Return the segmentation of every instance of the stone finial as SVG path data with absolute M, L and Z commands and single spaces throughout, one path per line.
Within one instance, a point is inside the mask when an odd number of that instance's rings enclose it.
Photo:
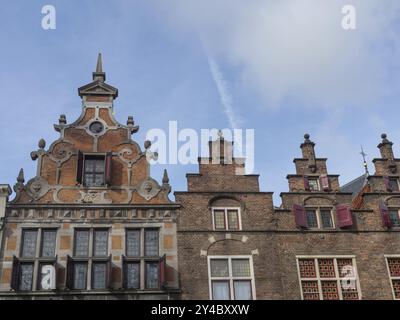
M 131 134 L 135 133 L 139 130 L 139 126 L 134 126 L 134 121 L 133 116 L 128 116 L 127 123 L 127 125 L 131 133 Z
M 151 141 L 147 140 L 144 142 L 144 147 L 146 150 L 150 148 L 151 146 Z
M 96 71 L 94 72 L 93 73 L 93 80 L 96 81 L 104 82 L 106 79 L 106 75 L 104 71 L 103 73 L 102 62 L 102 57 L 100 52 L 98 55 L 96 67 Z
M 66 117 L 64 114 L 61 114 L 59 117 L 59 125 L 66 125 L 67 122 Z
M 314 149 L 315 143 L 310 140 L 310 136 L 307 132 L 305 135 L 304 133 L 304 141 L 300 146 L 300 147 L 302 150 L 303 157 L 304 159 L 315 160 L 315 156 Z
M 166 169 L 164 169 L 162 183 L 165 184 L 169 184 L 169 179 L 168 174 Z
M 381 135 L 382 141 L 378 146 L 379 149 L 381 154 L 381 157 L 384 159 L 394 160 L 394 155 L 392 147 L 393 143 L 387 139 L 387 134 L 383 133 Z
M 17 177 L 17 182 L 22 183 L 22 185 L 25 181 L 24 175 L 24 171 L 23 168 L 21 168 Z
M 44 149 L 46 145 L 46 142 L 43 138 L 39 140 L 38 145 L 39 149 L 43 150 Z

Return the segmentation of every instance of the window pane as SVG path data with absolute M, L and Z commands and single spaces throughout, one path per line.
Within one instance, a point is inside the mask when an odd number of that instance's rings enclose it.
M 335 272 L 334 263 L 333 259 L 318 259 L 318 266 L 319 270 L 320 278 L 335 278 Z
M 95 172 L 98 173 L 103 173 L 104 171 L 104 160 L 95 160 Z
M 235 300 L 251 300 L 252 298 L 251 285 L 251 281 L 234 281 L 234 290 Z
M 159 254 L 159 240 L 158 236 L 159 234 L 158 230 L 146 230 L 145 233 L 145 256 L 158 256 Z
M 389 181 L 389 185 L 391 190 L 394 191 L 399 191 L 399 187 L 398 180 L 397 178 L 390 178 Z
M 22 290 L 32 290 L 33 276 L 33 268 L 34 268 L 33 264 L 28 264 L 24 263 L 26 264 L 21 264 L 20 268 L 20 276 L 19 289 Z
M 92 288 L 95 289 L 102 289 L 106 288 L 106 278 L 107 267 L 106 263 L 99 263 L 97 262 L 92 264 L 92 273 L 93 275 L 92 280 L 93 280 L 92 284 Z
M 322 227 L 325 228 L 333 228 L 333 225 L 331 212 L 332 211 L 323 209 L 322 211 L 321 209 L 321 217 Z
M 321 287 L 323 296 L 323 300 L 339 300 L 339 296 L 337 284 L 337 281 L 321 281 Z
M 224 229 L 226 228 L 225 223 L 225 211 L 223 210 L 215 210 L 214 213 L 214 221 L 215 229 Z
M 316 278 L 316 272 L 314 259 L 300 259 L 299 261 L 300 277 L 303 278 Z
M 309 228 L 317 228 L 318 226 L 317 218 L 316 214 L 316 210 L 308 210 L 306 211 L 307 219 L 307 223 Z
M 211 277 L 227 277 L 229 276 L 228 259 L 212 259 L 210 261 Z
M 104 185 L 104 170 L 105 162 L 104 157 L 100 157 L 86 156 L 85 159 L 84 173 L 85 185 L 90 186 L 100 186 Z
M 87 257 L 89 253 L 88 251 L 89 249 L 89 230 L 77 230 L 75 234 L 75 251 L 74 255 L 78 257 L 80 256 L 83 257 Z
M 86 158 L 85 161 L 85 172 L 89 172 L 92 173 L 96 170 L 94 170 L 95 165 L 94 161 Z
M 126 285 L 128 289 L 136 289 L 140 287 L 140 263 L 127 263 L 126 266 Z
M 233 277 L 249 277 L 251 276 L 250 271 L 250 263 L 249 259 L 232 259 L 232 269 Z
M 44 230 L 43 229 L 41 243 L 42 241 L 41 248 L 41 256 L 44 257 L 54 257 L 55 255 L 56 234 L 56 230 Z
M 228 210 L 227 214 L 228 216 L 228 228 L 232 230 L 233 229 L 239 229 L 239 225 L 238 210 Z
M 230 295 L 229 282 L 227 281 L 213 281 L 212 284 L 212 296 L 213 300 L 228 300 L 230 299 Z
M 107 256 L 107 249 L 108 235 L 108 231 L 106 230 L 95 230 L 94 232 L 94 236 L 93 255 L 96 256 Z
M 319 293 L 318 282 L 316 281 L 302 281 L 301 283 L 302 287 L 303 297 L 304 300 L 319 300 L 320 298 Z
M 158 262 L 147 262 L 146 265 L 146 288 L 153 289 L 158 289 L 159 287 L 159 266 Z
M 23 233 L 23 238 L 22 253 L 22 257 L 35 257 L 36 251 L 37 231 L 38 230 L 24 230 Z
M 73 288 L 75 289 L 79 289 L 81 290 L 86 289 L 87 268 L 87 263 L 74 263 L 74 279 Z
M 389 212 L 390 219 L 392 223 L 394 226 L 398 226 L 400 225 L 400 221 L 398 211 L 397 209 L 390 209 Z
M 309 186 L 311 191 L 319 191 L 318 180 L 316 179 L 309 179 L 308 182 L 309 182 Z
M 126 255 L 129 256 L 140 256 L 140 230 L 127 230 L 126 233 Z

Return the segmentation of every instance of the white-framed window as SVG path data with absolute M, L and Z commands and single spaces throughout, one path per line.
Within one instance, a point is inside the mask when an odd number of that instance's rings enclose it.
M 394 300 L 400 300 L 400 255 L 385 255 L 385 258 L 387 266 L 393 295 Z
M 356 264 L 355 256 L 296 256 L 301 294 L 303 300 L 357 300 L 361 299 L 361 293 Z
M 252 256 L 237 256 L 208 256 L 208 266 L 209 284 L 210 300 L 254 300 L 256 298 Z
M 318 177 L 308 177 L 308 182 L 310 191 L 320 191 L 320 182 Z
M 389 218 L 391 222 L 393 227 L 400 227 L 400 209 L 398 208 L 389 208 Z
M 242 230 L 241 221 L 241 217 L 240 208 L 236 207 L 213 207 L 212 210 L 212 221 L 214 230 Z
M 331 229 L 335 228 L 335 225 L 332 208 L 324 207 L 307 207 L 305 208 L 306 212 L 307 224 L 310 229 Z

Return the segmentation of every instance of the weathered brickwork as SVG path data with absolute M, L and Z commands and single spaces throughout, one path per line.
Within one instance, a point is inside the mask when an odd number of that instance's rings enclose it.
M 22 168 L 14 188 L 15 196 L 11 200 L 12 189 L 7 185 L 0 185 L 0 299 L 387 299 L 400 298 L 400 183 L 400 159 L 395 158 L 391 143 L 384 134 L 378 147 L 382 157 L 373 160 L 375 174 L 368 173 L 341 188 L 338 175 L 328 172 L 327 159 L 315 157 L 315 144 L 307 133 L 301 146 L 301 157 L 294 159 L 295 172 L 287 175 L 289 190 L 280 194 L 282 201 L 279 207 L 274 205 L 272 192 L 260 191 L 258 174 L 244 174 L 244 159 L 233 156 L 233 142 L 225 140 L 220 131 L 218 140 L 209 142 L 209 157 L 199 158 L 199 173 L 187 174 L 187 191 L 175 191 L 175 203 L 168 198 L 171 188 L 166 170 L 160 184 L 151 177 L 148 159 L 158 156 L 150 150 L 151 142 L 145 141 L 143 150 L 131 136 L 139 130 L 130 116 L 125 126 L 114 119 L 114 101 L 118 96 L 118 90 L 107 84 L 100 57 L 91 82 L 77 90 L 82 100 L 82 114 L 70 125 L 63 114 L 54 128 L 61 136 L 47 147 L 42 138 L 30 157 L 37 162 L 36 176 L 26 182 Z

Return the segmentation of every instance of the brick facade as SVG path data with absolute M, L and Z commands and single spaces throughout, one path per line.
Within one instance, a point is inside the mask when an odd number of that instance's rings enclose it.
M 169 199 L 170 188 L 167 171 L 160 184 L 151 177 L 148 159 L 158 156 L 150 151 L 150 143 L 146 140 L 143 150 L 131 136 L 139 130 L 130 116 L 125 125 L 118 123 L 113 116 L 114 104 L 119 90 L 107 84 L 100 57 L 92 81 L 78 90 L 82 103 L 82 113 L 75 122 L 68 124 L 63 114 L 54 128 L 61 136 L 47 147 L 44 140 L 39 140 L 39 148 L 31 153 L 31 159 L 38 162 L 36 176 L 26 182 L 22 168 L 14 185 L 15 197 L 10 201 L 11 188 L 0 184 L 0 222 L 1 226 L 0 299 L 210 299 L 214 298 L 299 299 L 400 299 L 400 240 L 398 236 L 400 216 L 399 159 L 395 158 L 390 141 L 383 135 L 379 147 L 381 158 L 373 160 L 375 172 L 357 180 L 357 189 L 353 183 L 341 188 L 338 175 L 328 172 L 327 159 L 316 157 L 314 144 L 306 134 L 300 146 L 302 157 L 294 159 L 295 173 L 287 175 L 289 191 L 281 193 L 282 203 L 279 207 L 274 206 L 272 192 L 260 192 L 258 174 L 244 175 L 244 159 L 233 157 L 233 144 L 220 134 L 218 139 L 209 143 L 209 157 L 199 158 L 199 173 L 187 174 L 187 191 L 175 191 L 175 203 Z

